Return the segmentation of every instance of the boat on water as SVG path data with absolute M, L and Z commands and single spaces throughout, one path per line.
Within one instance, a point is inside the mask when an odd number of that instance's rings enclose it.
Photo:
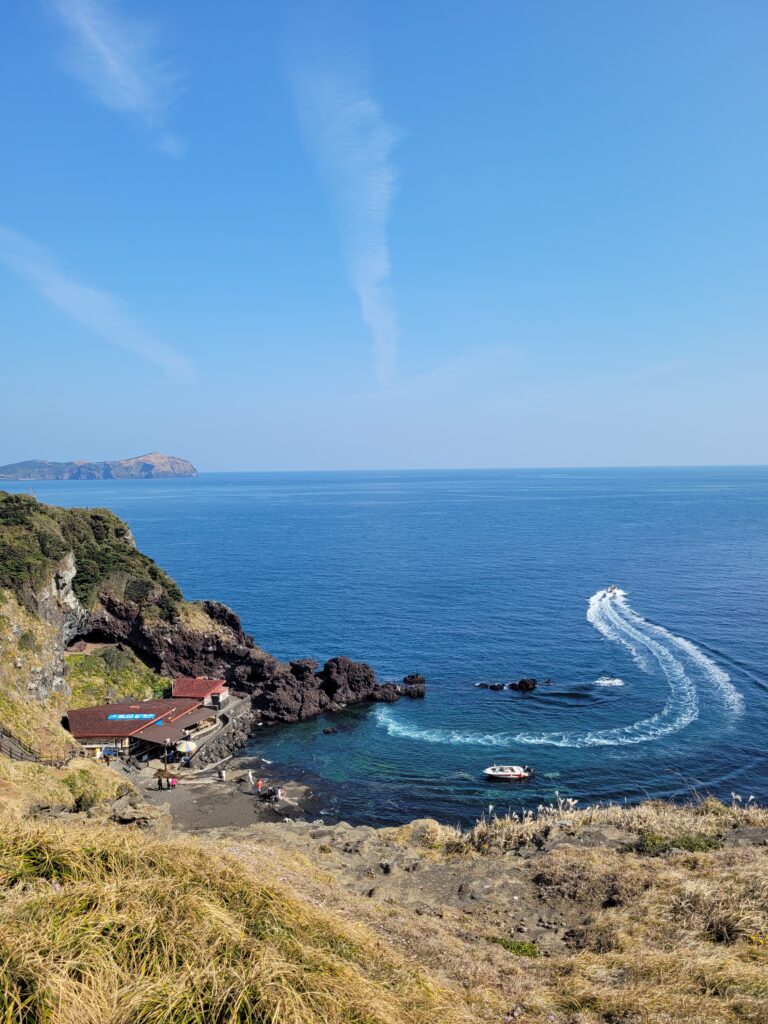
M 493 765 L 484 769 L 483 773 L 486 777 L 499 780 L 523 780 L 532 777 L 535 773 L 534 769 L 528 766 L 510 765 Z

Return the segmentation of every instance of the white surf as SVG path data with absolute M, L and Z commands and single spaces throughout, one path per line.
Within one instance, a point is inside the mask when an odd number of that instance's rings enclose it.
M 666 679 L 669 689 L 665 704 L 657 713 L 631 724 L 607 729 L 577 732 L 505 733 L 481 733 L 439 728 L 424 728 L 399 721 L 391 709 L 380 707 L 375 712 L 378 721 L 391 735 L 430 742 L 487 746 L 508 746 L 513 744 L 550 745 L 565 747 L 615 746 L 647 742 L 678 732 L 693 722 L 699 715 L 699 688 L 715 695 L 730 715 L 735 716 L 743 713 L 743 701 L 727 673 L 690 641 L 646 620 L 629 606 L 625 592 L 602 590 L 590 597 L 586 618 L 605 638 L 626 648 L 640 669 L 649 674 L 659 670 Z M 618 686 L 624 682 L 616 677 L 605 677 L 595 681 L 597 685 Z

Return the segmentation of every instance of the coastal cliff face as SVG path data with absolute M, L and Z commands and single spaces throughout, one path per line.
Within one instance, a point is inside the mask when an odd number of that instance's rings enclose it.
M 154 452 L 137 457 L 122 460 L 91 462 L 85 461 L 53 462 L 45 460 L 29 460 L 0 467 L 0 480 L 32 481 L 37 480 L 68 480 L 142 478 L 193 477 L 198 475 L 194 465 L 185 459 Z
M 198 675 L 226 678 L 236 690 L 251 695 L 253 719 L 267 723 L 296 722 L 361 701 L 396 701 L 400 696 L 424 697 L 425 683 L 422 676 L 408 676 L 401 684 L 379 683 L 371 666 L 341 656 L 322 665 L 307 659 L 284 663 L 263 650 L 243 630 L 239 617 L 230 609 L 215 601 L 185 602 L 177 585 L 150 559 L 137 550 L 128 526 L 107 510 L 64 509 L 43 505 L 28 495 L 0 494 L 0 588 L 7 588 L 27 610 L 55 629 L 62 646 L 77 637 L 126 644 L 148 665 L 163 676 Z
M 311 659 L 283 662 L 259 648 L 243 630 L 238 616 L 226 606 L 213 601 L 182 605 L 171 620 L 163 620 L 147 614 L 140 606 L 105 593 L 90 617 L 88 633 L 94 639 L 125 642 L 162 675 L 201 675 L 227 679 L 235 689 L 251 695 L 253 708 L 262 721 L 271 723 L 300 721 L 362 701 L 395 701 L 401 696 L 424 697 L 425 682 L 422 676 L 413 676 L 399 684 L 379 683 L 371 666 L 345 657 L 332 658 L 321 667 Z

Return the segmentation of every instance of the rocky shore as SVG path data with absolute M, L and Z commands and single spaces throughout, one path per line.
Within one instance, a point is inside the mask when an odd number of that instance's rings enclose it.
M 97 609 L 81 629 L 89 637 L 110 642 L 125 642 L 148 664 L 165 676 L 188 675 L 227 679 L 235 691 L 250 695 L 255 720 L 267 723 L 287 723 L 300 721 L 365 701 L 393 702 L 401 697 L 420 698 L 425 695 L 426 683 L 422 675 L 407 675 L 401 683 L 379 683 L 371 665 L 342 656 L 331 658 L 322 667 L 312 658 L 283 662 L 258 647 L 253 638 L 244 632 L 238 614 L 219 602 L 205 601 L 193 606 L 194 612 L 169 621 L 149 618 L 138 605 L 110 594 L 104 594 Z

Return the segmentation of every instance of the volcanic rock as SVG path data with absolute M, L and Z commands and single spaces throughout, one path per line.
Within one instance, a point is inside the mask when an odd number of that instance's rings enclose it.
M 538 684 L 536 679 L 531 677 L 532 678 L 522 678 L 516 682 L 509 683 L 507 687 L 508 689 L 522 692 L 531 692 L 535 690 Z

